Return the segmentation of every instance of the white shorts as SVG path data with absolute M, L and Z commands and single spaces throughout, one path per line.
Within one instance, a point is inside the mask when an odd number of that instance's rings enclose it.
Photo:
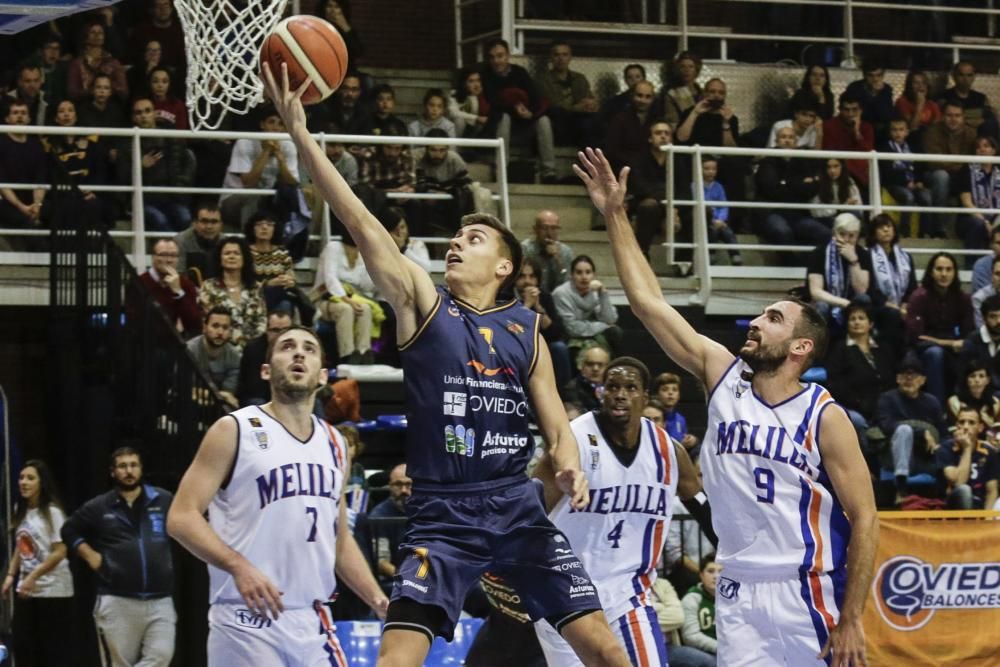
M 209 610 L 209 635 L 207 649 L 209 667 L 310 667 L 326 666 L 347 667 L 348 663 L 338 641 L 326 607 L 322 606 L 320 611 L 310 608 L 287 610 L 276 620 L 265 619 L 250 612 L 243 604 L 212 604 Z
M 774 581 L 741 581 L 724 576 L 719 577 L 716 596 L 716 632 L 718 639 L 718 663 L 729 667 L 786 665 L 792 667 L 829 664 L 829 660 L 821 660 L 816 657 L 828 640 L 829 633 L 839 620 L 839 602 L 842 598 L 844 574 L 801 575 L 799 579 Z
M 651 606 L 640 606 L 609 622 L 613 634 L 626 651 L 632 665 L 653 667 L 655 665 L 664 666 L 668 664 L 665 643 L 655 612 Z M 568 643 L 545 619 L 535 622 L 536 634 L 544 654 L 548 667 L 584 667 L 582 663 Z

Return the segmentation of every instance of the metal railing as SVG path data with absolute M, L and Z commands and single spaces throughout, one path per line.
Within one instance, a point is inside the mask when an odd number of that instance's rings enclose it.
M 549 36 L 561 32 L 660 36 L 678 40 L 678 51 L 688 50 L 691 39 L 717 40 L 719 49 L 718 58 L 727 61 L 730 42 L 782 42 L 813 43 L 841 46 L 844 50 L 844 60 L 854 62 L 858 46 L 946 50 L 951 52 L 953 62 L 960 60 L 961 51 L 996 51 L 997 45 L 990 38 L 981 43 L 952 41 L 948 42 L 878 39 L 858 36 L 856 27 L 857 11 L 874 9 L 898 12 L 901 19 L 905 12 L 929 13 L 928 21 L 940 20 L 941 15 L 973 15 L 987 18 L 987 37 L 994 38 L 999 10 L 991 7 L 960 7 L 934 4 L 896 3 L 853 0 L 716 0 L 721 3 L 764 5 L 788 5 L 802 7 L 826 7 L 843 10 L 842 34 L 834 36 L 817 35 L 739 32 L 729 25 L 692 25 L 689 20 L 689 0 L 657 0 L 655 13 L 650 11 L 646 2 L 642 2 L 640 20 L 634 23 L 601 23 L 582 21 L 525 19 L 525 0 L 501 0 L 497 27 L 472 35 L 463 34 L 462 9 L 481 3 L 485 0 L 455 0 L 457 65 L 463 64 L 463 46 L 475 44 L 477 59 L 482 60 L 482 40 L 491 37 L 501 37 L 509 43 L 514 53 L 524 54 L 526 34 L 533 32 Z M 673 7 L 676 23 L 668 24 L 669 6 Z
M 828 150 L 666 145 L 660 148 L 666 155 L 666 198 L 662 202 L 669 213 L 663 222 L 668 264 L 674 264 L 674 249 L 693 248 L 694 272 L 699 282 L 699 289 L 691 298 L 692 303 L 705 305 L 712 293 L 711 250 L 763 250 L 771 252 L 800 252 L 812 250 L 813 246 L 761 244 L 733 244 L 709 243 L 705 210 L 712 204 L 705 199 L 702 165 L 705 156 L 755 158 L 778 157 L 823 160 L 832 158 L 867 162 L 869 177 L 867 199 L 869 204 L 777 203 L 754 201 L 725 201 L 728 208 L 767 210 L 801 210 L 819 207 L 877 215 L 885 211 L 931 214 L 940 213 L 1000 215 L 1000 209 L 945 206 L 928 206 L 884 205 L 878 161 L 898 161 L 905 155 L 905 161 L 1000 165 L 1000 157 L 931 154 L 862 152 Z M 691 155 L 692 199 L 677 199 L 674 185 L 675 155 Z M 674 208 L 680 206 L 693 207 L 693 243 L 677 243 L 672 222 Z M 949 251 L 957 255 L 983 255 L 987 250 L 956 250 Z M 937 251 L 930 249 L 906 248 L 911 254 L 931 254 Z
M 143 194 L 221 195 L 226 194 L 273 195 L 276 190 L 264 188 L 182 187 L 144 186 L 142 180 L 142 154 L 141 139 L 146 138 L 164 138 L 180 140 L 290 140 L 287 133 L 212 131 L 187 131 L 162 129 L 26 126 L 0 125 L 0 133 L 48 136 L 70 136 L 97 135 L 103 138 L 116 137 L 130 139 L 132 183 L 128 185 L 86 185 L 84 189 L 98 193 L 132 193 L 132 227 L 130 231 L 113 233 L 114 236 L 123 236 L 132 238 L 131 258 L 134 265 L 143 267 L 147 238 L 172 237 L 172 233 L 159 233 L 146 231 L 143 204 Z M 510 212 L 507 173 L 507 149 L 502 139 L 466 139 L 353 135 L 335 135 L 320 133 L 312 135 L 324 150 L 327 143 L 374 145 L 385 144 L 412 146 L 445 145 L 451 147 L 480 148 L 493 148 L 496 154 L 496 170 L 501 219 L 510 227 Z M 412 199 L 441 200 L 451 199 L 451 195 L 444 193 L 401 193 L 391 192 L 386 195 L 391 199 Z M 330 211 L 328 203 L 323 200 L 319 238 L 324 246 L 330 239 Z M 0 236 L 46 236 L 48 230 L 14 229 L 0 229 Z M 51 184 L 16 183 L 2 182 L 0 187 L 18 190 L 51 188 Z

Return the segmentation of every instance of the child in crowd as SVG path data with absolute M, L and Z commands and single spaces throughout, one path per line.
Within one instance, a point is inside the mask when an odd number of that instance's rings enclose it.
M 717 202 L 721 204 L 706 207 L 706 216 L 708 227 L 708 235 L 710 242 L 717 243 L 736 244 L 737 240 L 735 234 L 729 226 L 729 207 L 725 205 L 727 201 L 725 189 L 716 179 L 718 171 L 718 159 L 713 157 L 707 157 L 703 160 L 702 167 L 704 197 L 707 202 Z M 732 250 L 730 254 L 731 265 L 742 265 L 742 258 L 738 250 Z M 691 184 L 694 191 L 695 184 Z
M 890 121 L 889 129 L 890 139 L 878 148 L 879 152 L 899 153 L 901 158 L 893 161 L 879 160 L 881 182 L 898 205 L 928 207 L 932 205 L 931 193 L 918 178 L 914 162 L 904 159 L 904 155 L 913 153 L 908 141 L 910 132 L 907 122 L 901 118 L 895 118 Z M 912 212 L 900 212 L 900 228 L 905 233 L 909 230 Z
M 703 556 L 699 565 L 701 581 L 687 591 L 681 601 L 685 614 L 685 620 L 681 631 L 684 645 L 714 655 L 717 649 L 715 618 L 715 600 L 716 586 L 722 566 L 715 563 L 715 554 L 711 553 Z
M 681 398 L 680 385 L 680 377 L 672 373 L 662 373 L 656 377 L 653 383 L 653 397 L 659 400 L 664 409 L 665 423 L 664 428 L 670 436 L 680 442 L 693 457 L 697 455 L 695 448 L 699 442 L 698 438 L 688 432 L 686 419 L 676 408 Z
M 448 137 L 452 138 L 456 136 L 454 123 L 444 115 L 446 104 L 446 97 L 443 91 L 433 87 L 427 91 L 423 100 L 423 114 L 417 119 L 411 122 L 408 127 L 410 136 L 419 137 L 426 136 L 429 130 L 439 128 L 445 131 Z

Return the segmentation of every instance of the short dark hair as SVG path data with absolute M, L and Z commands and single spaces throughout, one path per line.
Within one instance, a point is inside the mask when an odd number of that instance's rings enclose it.
M 377 85 L 371 90 L 371 95 L 373 99 L 378 97 L 378 95 L 385 94 L 389 94 L 395 100 L 395 90 L 390 84 L 386 83 L 382 83 Z
M 861 70 L 863 75 L 878 71 L 884 71 L 885 67 L 882 61 L 878 58 L 865 58 L 863 62 Z
M 572 49 L 571 45 L 567 39 L 558 37 L 549 42 L 549 50 L 557 46 L 566 46 Z
M 272 358 L 273 352 L 277 342 L 284 335 L 292 331 L 304 331 L 310 334 L 314 339 L 319 347 L 321 359 L 325 361 L 325 353 L 323 345 L 318 335 L 312 328 L 300 325 L 295 324 L 285 329 L 272 340 L 268 342 L 265 358 L 265 363 L 270 363 Z
M 221 209 L 217 199 L 208 199 L 207 198 L 196 201 L 193 211 L 196 218 L 199 211 L 217 212 L 221 213 Z
M 946 99 L 942 105 L 941 110 L 943 115 L 945 110 L 949 107 L 956 108 L 960 110 L 964 113 L 964 108 L 961 103 L 955 100 L 951 99 Z
M 485 50 L 487 53 L 495 47 L 498 46 L 502 46 L 509 54 L 510 48 L 509 44 L 506 40 L 498 38 L 493 38 L 495 39 L 488 40 L 485 45 Z
M 207 311 L 204 316 L 203 321 L 207 324 L 213 315 L 218 315 L 228 317 L 232 321 L 232 314 L 230 310 L 224 306 L 216 305 Z
M 861 101 L 857 95 L 852 91 L 845 90 L 838 98 L 838 109 L 848 104 L 856 104 L 861 105 Z
M 274 222 L 274 233 L 272 236 L 271 243 L 277 246 L 282 244 L 283 240 L 283 225 L 279 223 L 278 217 L 275 212 L 267 208 L 259 208 L 252 214 L 243 227 L 244 236 L 248 244 L 252 244 L 256 242 L 255 227 L 258 222 L 265 221 L 270 221 Z
M 449 138 L 448 133 L 443 129 L 438 127 L 434 127 L 429 130 L 424 134 L 425 138 Z
M 814 96 L 797 96 L 792 98 L 791 103 L 790 103 L 792 115 L 802 112 L 811 112 L 818 115 L 820 111 L 820 107 L 819 103 Z
M 715 552 L 710 552 L 703 555 L 699 561 L 699 572 L 703 572 L 709 564 L 716 562 L 716 556 Z
M 1000 294 L 993 294 L 983 300 L 980 306 L 980 311 L 985 321 L 985 319 L 988 313 L 1000 311 Z
M 423 97 L 423 105 L 426 105 L 431 98 L 437 97 L 441 98 L 443 103 L 447 103 L 447 97 L 443 89 L 439 88 L 429 88 L 425 93 Z
M 680 377 L 676 374 L 668 372 L 664 372 L 657 375 L 653 380 L 650 389 L 652 393 L 658 392 L 661 387 L 665 385 L 674 384 L 680 386 L 681 382 Z
M 646 71 L 643 65 L 636 63 L 630 63 L 624 67 L 623 72 L 623 76 L 627 76 L 629 71 L 629 70 L 636 69 L 640 70 L 644 80 L 646 77 Z
M 813 350 L 807 358 L 806 368 L 817 360 L 824 359 L 828 340 L 828 327 L 826 321 L 814 305 L 797 298 L 788 298 L 783 299 L 799 305 L 801 310 L 793 330 L 793 336 L 799 338 L 806 338 L 813 341 L 814 345 Z
M 544 287 L 541 283 L 541 279 L 543 270 L 543 266 L 541 261 L 537 255 L 525 255 L 522 261 L 521 272 L 525 266 L 530 266 L 533 270 L 535 276 L 539 282 L 539 288 L 544 291 Z
M 584 254 L 580 254 L 573 258 L 571 262 L 570 270 L 571 272 L 575 270 L 576 265 L 582 262 L 586 262 L 590 265 L 592 270 L 596 271 L 596 266 L 593 260 L 590 256 Z
M 512 295 L 514 283 L 519 275 L 523 259 L 523 251 L 519 241 L 510 228 L 493 215 L 478 212 L 462 216 L 460 223 L 460 228 L 477 223 L 491 228 L 499 233 L 502 245 L 507 249 L 506 256 L 512 261 L 512 271 L 502 283 L 498 292 L 498 297 L 503 294 L 508 296 Z
M 603 378 L 606 381 L 609 371 L 616 367 L 625 367 L 634 369 L 638 372 L 642 381 L 642 387 L 644 391 L 648 391 L 650 384 L 650 373 L 647 366 L 639 360 L 630 356 L 621 356 L 610 361 L 605 368 Z
M 872 218 L 868 226 L 866 237 L 866 244 L 868 248 L 872 248 L 876 244 L 875 233 L 878 228 L 884 226 L 891 226 L 894 231 L 894 244 L 898 239 L 898 230 L 895 222 L 892 217 L 885 213 L 881 213 Z
M 116 466 L 118 458 L 126 456 L 135 456 L 138 458 L 141 466 L 142 462 L 142 457 L 138 450 L 130 446 L 123 446 L 116 449 L 110 454 L 109 465 L 112 469 Z
M 959 416 L 963 413 L 971 413 L 975 415 L 979 423 L 983 423 L 983 420 L 982 416 L 977 408 L 967 404 L 961 403 L 958 409 L 955 414 L 955 421 L 957 422 Z
M 865 315 L 871 322 L 872 316 L 869 307 L 861 301 L 852 301 L 844 308 L 844 316 L 845 320 L 849 319 L 852 313 L 859 311 L 865 314 Z

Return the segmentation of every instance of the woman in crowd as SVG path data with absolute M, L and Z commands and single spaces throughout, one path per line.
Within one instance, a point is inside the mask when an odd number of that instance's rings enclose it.
M 794 94 L 791 101 L 791 108 L 795 108 L 800 102 L 807 101 L 817 105 L 818 114 L 821 119 L 828 120 L 834 116 L 835 97 L 831 90 L 829 70 L 823 65 L 812 65 L 805 70 L 799 89 Z M 790 112 L 787 117 L 794 117 Z
M 963 375 L 958 383 L 957 392 L 948 398 L 947 409 L 951 424 L 956 422 L 960 408 L 972 408 L 977 409 L 986 428 L 994 428 L 1000 420 L 1000 398 L 996 394 L 996 389 L 992 384 L 989 367 L 983 360 L 973 359 L 966 364 Z
M 702 58 L 692 51 L 685 51 L 678 54 L 675 58 L 671 68 L 671 76 L 669 85 L 661 94 L 657 104 L 662 105 L 662 115 L 671 126 L 676 128 L 681 116 L 701 99 L 703 90 L 697 81 L 702 69 Z
M 67 86 L 69 97 L 75 100 L 83 99 L 89 92 L 94 79 L 99 73 L 110 77 L 113 93 L 122 101 L 127 100 L 129 93 L 125 70 L 121 63 L 105 49 L 105 27 L 100 21 L 92 21 L 83 27 L 84 44 L 80 55 L 69 63 Z
M 912 256 L 900 247 L 898 240 L 898 231 L 894 222 L 887 214 L 880 214 L 872 220 L 866 242 L 871 268 L 870 280 L 881 296 L 880 308 L 876 315 L 881 340 L 897 350 L 896 356 L 901 356 L 903 349 L 903 321 L 905 317 L 907 300 L 917 286 L 915 265 Z
M 153 70 L 161 65 L 162 51 L 162 46 L 160 42 L 154 40 L 146 43 L 143 49 L 142 63 L 133 64 L 129 69 L 127 75 L 127 81 L 129 89 L 134 94 L 144 91 L 148 88 L 150 75 Z
M 851 205 L 858 205 L 862 203 L 861 194 L 856 184 L 845 167 L 844 161 L 836 158 L 826 159 L 826 167 L 820 174 L 817 193 L 811 203 L 816 206 L 810 210 L 810 214 L 813 218 L 829 226 L 840 211 L 839 206 L 844 204 Z
M 539 329 L 549 348 L 558 387 L 563 387 L 570 381 L 572 373 L 569 350 L 566 341 L 566 332 L 559 318 L 553 298 L 541 285 L 542 266 L 537 257 L 529 255 L 524 257 L 520 273 L 514 285 L 519 299 L 525 307 L 538 313 L 540 318 Z
M 852 301 L 860 301 L 868 305 L 873 301 L 870 297 L 871 283 L 869 256 L 859 244 L 860 222 L 853 213 L 842 213 L 835 218 L 833 225 L 833 236 L 829 242 L 816 247 L 810 255 L 807 264 L 807 287 L 812 302 L 828 321 L 843 326 L 846 308 Z
M 996 164 L 985 162 L 977 164 L 964 164 L 952 178 L 952 188 L 959 193 L 959 199 L 962 206 L 969 209 L 1000 209 L 1000 169 Z M 956 231 L 967 249 L 984 249 L 988 247 L 991 231 L 997 220 L 997 216 L 975 212 L 959 216 L 956 222 Z M 997 142 L 993 137 L 981 136 L 975 140 L 975 152 L 976 156 L 995 157 L 998 152 Z M 967 260 L 970 266 L 975 257 L 969 256 Z
M 210 311 L 213 307 L 222 306 L 229 310 L 231 318 L 230 342 L 241 350 L 248 341 L 264 333 L 266 322 L 266 309 L 259 285 L 256 280 L 252 255 L 246 243 L 238 237 L 228 237 L 219 244 L 216 260 L 221 272 L 221 277 L 204 281 L 199 296 L 199 302 L 204 312 Z
M 59 534 L 65 518 L 50 469 L 43 461 L 33 459 L 26 462 L 18 477 L 19 498 L 11 523 L 15 546 L 0 593 L 5 597 L 15 589 L 12 629 L 14 657 L 19 667 L 69 665 L 74 648 L 61 629 L 58 637 L 53 635 L 53 624 L 64 626 L 73 614 L 73 582 L 66 558 L 66 547 Z
M 265 211 L 258 211 L 250 217 L 244 227 L 244 234 L 252 257 L 255 279 L 260 284 L 267 312 L 272 312 L 282 304 L 288 304 L 294 306 L 298 312 L 301 324 L 311 326 L 315 310 L 304 293 L 296 287 L 296 281 L 292 258 L 287 250 L 282 244 L 282 227 L 277 224 L 273 215 Z
M 184 102 L 176 97 L 172 91 L 172 74 L 166 67 L 155 67 L 148 73 L 148 89 L 156 111 L 157 125 L 171 129 L 185 130 L 189 129 L 188 111 Z
M 621 342 L 622 331 L 617 325 L 617 311 L 611 302 L 608 291 L 599 280 L 595 279 L 596 269 L 593 261 L 588 255 L 580 255 L 572 260 L 570 278 L 554 290 L 552 295 L 556 310 L 569 337 L 568 346 L 578 352 L 595 345 L 602 347 L 613 358 Z
M 970 296 L 962 291 L 958 274 L 958 266 L 954 256 L 946 252 L 938 252 L 931 256 L 920 284 L 911 295 L 907 304 L 905 324 L 908 342 L 917 349 L 925 367 L 927 381 L 926 390 L 935 396 L 943 407 L 946 398 L 945 387 L 950 386 L 948 379 L 950 369 L 955 367 L 964 340 L 975 327 Z
M 911 145 L 920 146 L 920 132 L 925 128 L 940 119 L 941 111 L 936 102 L 929 99 L 930 91 L 929 79 L 923 71 L 909 71 L 906 77 L 903 91 L 895 103 L 895 110 L 908 124 L 910 131 L 909 141 Z

